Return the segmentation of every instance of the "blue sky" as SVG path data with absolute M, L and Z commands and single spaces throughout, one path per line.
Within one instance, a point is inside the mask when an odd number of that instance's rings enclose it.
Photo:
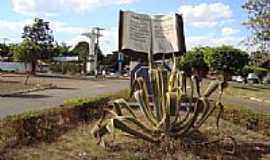
M 55 38 L 58 42 L 65 42 L 72 45 L 82 40 L 87 40 L 79 34 L 88 31 L 93 27 L 99 26 L 105 28 L 104 35 L 101 39 L 101 47 L 105 54 L 117 49 L 117 36 L 118 18 L 119 10 L 131 10 L 137 12 L 149 14 L 166 14 L 181 13 L 184 17 L 186 41 L 189 49 L 195 46 L 206 46 L 204 45 L 215 46 L 225 44 L 233 45 L 237 47 L 243 48 L 244 46 L 238 43 L 248 36 L 248 31 L 242 24 L 247 18 L 247 13 L 240 7 L 244 4 L 245 0 L 1 0 L 0 5 L 0 42 L 4 38 L 9 38 L 9 43 L 21 41 L 21 35 L 23 26 L 32 23 L 34 17 L 38 17 L 43 18 L 50 22 L 51 28 L 53 29 Z

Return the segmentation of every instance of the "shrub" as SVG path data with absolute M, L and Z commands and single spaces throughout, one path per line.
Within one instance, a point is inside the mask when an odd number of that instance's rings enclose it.
M 81 64 L 75 63 L 70 63 L 65 62 L 61 63 L 54 63 L 49 66 L 49 68 L 52 72 L 56 73 L 60 73 L 65 74 L 70 73 L 72 74 L 81 73 Z

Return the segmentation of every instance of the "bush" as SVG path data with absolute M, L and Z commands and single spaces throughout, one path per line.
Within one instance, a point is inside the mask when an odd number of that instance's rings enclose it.
M 198 72 L 198 73 L 201 77 L 205 77 L 207 74 L 209 70 L 209 68 L 207 64 L 204 59 L 204 50 L 200 48 L 195 48 L 192 50 L 187 52 L 184 56 L 179 58 L 177 61 L 177 67 L 181 70 L 185 71 L 185 73 L 189 76 L 191 76 L 194 71 Z
M 52 72 L 56 73 L 60 73 L 65 74 L 70 73 L 72 74 L 81 73 L 81 64 L 75 63 L 70 63 L 65 62 L 61 63 L 54 63 L 49 66 L 49 68 Z
M 269 71 L 268 69 L 260 67 L 252 67 L 252 68 L 254 72 L 259 78 L 261 81 L 263 77 L 266 76 Z

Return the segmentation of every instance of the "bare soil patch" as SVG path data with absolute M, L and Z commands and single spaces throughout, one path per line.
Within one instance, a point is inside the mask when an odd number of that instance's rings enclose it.
M 197 132 L 190 134 L 183 138 L 172 141 L 169 140 L 160 145 L 153 145 L 137 139 L 133 139 L 124 135 L 120 132 L 117 132 L 114 142 L 111 137 L 108 137 L 109 145 L 105 150 L 102 146 L 97 146 L 95 139 L 90 134 L 92 128 L 95 122 L 81 124 L 75 129 L 69 131 L 51 143 L 43 143 L 26 146 L 20 146 L 11 149 L 3 155 L 3 158 L 7 160 L 23 159 L 32 160 L 45 160 L 49 159 L 54 160 L 89 160 L 95 159 L 106 160 L 114 159 L 125 160 L 147 160 L 158 159 L 162 160 L 166 159 L 179 160 L 200 160 L 211 159 L 216 160 L 220 159 L 227 160 L 270 160 L 270 137 L 254 132 L 233 124 L 226 121 L 221 121 L 221 128 L 219 132 L 215 127 L 215 122 L 214 118 L 210 118 L 204 126 Z M 232 150 L 232 142 L 229 140 L 219 141 L 216 143 L 210 143 L 220 138 L 220 135 L 233 136 L 237 143 L 235 154 L 227 153 Z

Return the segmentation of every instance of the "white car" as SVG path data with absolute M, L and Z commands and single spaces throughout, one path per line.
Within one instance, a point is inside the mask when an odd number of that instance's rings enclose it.
M 245 81 L 245 79 L 241 76 L 237 76 L 236 80 L 234 81 L 239 82 L 241 83 Z
M 259 80 L 258 76 L 254 73 L 249 73 L 247 79 L 248 81 L 254 83 L 258 83 L 259 81 Z

